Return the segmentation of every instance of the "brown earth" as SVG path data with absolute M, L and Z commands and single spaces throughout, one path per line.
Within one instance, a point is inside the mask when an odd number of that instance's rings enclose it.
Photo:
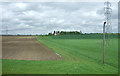
M 51 50 L 43 45 L 39 42 L 37 40 L 35 37 L 36 36 L 2 36 L 2 58 L 4 59 L 8 59 L 23 60 L 60 60 L 61 58 L 61 57 Z

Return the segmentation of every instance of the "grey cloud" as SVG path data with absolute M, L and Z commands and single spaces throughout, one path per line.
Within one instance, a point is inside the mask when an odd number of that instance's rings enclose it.
M 81 30 L 84 32 L 102 32 L 101 28 L 104 21 L 104 15 L 103 11 L 104 3 L 99 3 L 81 2 L 44 2 L 39 3 L 31 2 L 27 2 L 23 3 L 3 3 L 3 21 L 2 19 L 3 25 L 3 30 L 5 30 L 5 27 L 8 26 L 11 31 L 8 31 L 12 34 L 22 33 L 27 34 L 46 34 L 53 31 L 54 30 Z M 116 11 L 117 11 L 115 3 L 112 5 L 114 6 L 113 10 L 112 17 L 113 22 L 115 26 L 112 27 L 115 29 L 116 29 L 117 23 L 113 19 L 117 19 L 117 15 Z

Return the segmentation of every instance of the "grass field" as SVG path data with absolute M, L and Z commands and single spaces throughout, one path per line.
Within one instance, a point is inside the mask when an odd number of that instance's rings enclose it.
M 105 59 L 105 63 L 103 66 L 102 61 L 102 55 L 103 49 L 102 44 L 102 40 L 100 37 L 99 39 L 95 38 L 81 38 L 81 39 L 71 36 L 73 38 L 66 39 L 67 36 L 63 38 L 62 38 L 55 36 L 40 36 L 36 37 L 38 41 L 55 52 L 59 54 L 62 58 L 62 60 L 52 61 L 37 61 L 31 60 L 33 61 L 19 60 L 7 60 L 3 59 L 3 74 L 68 74 L 66 73 L 71 74 L 113 74 L 118 73 L 118 39 L 116 38 L 112 38 L 110 42 L 109 47 L 106 43 Z

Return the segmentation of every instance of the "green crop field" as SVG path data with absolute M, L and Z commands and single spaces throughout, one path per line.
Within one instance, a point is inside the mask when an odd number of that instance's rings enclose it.
M 103 56 L 102 35 L 100 36 L 91 36 L 89 39 L 89 36 L 85 36 L 71 35 L 72 36 L 67 35 L 63 35 L 61 36 L 38 36 L 36 37 L 38 41 L 47 47 L 51 49 L 55 52 L 59 54 L 62 58 L 62 60 L 52 61 L 37 61 L 15 60 L 7 60 L 3 59 L 3 74 L 114 74 L 118 73 L 118 41 L 117 37 L 112 36 L 114 37 L 109 41 L 109 45 L 108 46 L 108 42 L 106 42 L 105 59 L 105 64 L 102 63 L 103 57 L 101 56 Z M 99 37 L 101 38 L 98 38 Z

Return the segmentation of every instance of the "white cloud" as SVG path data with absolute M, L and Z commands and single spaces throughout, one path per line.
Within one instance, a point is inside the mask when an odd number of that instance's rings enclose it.
M 15 3 L 15 6 L 21 9 L 26 9 L 27 5 L 24 3 Z

